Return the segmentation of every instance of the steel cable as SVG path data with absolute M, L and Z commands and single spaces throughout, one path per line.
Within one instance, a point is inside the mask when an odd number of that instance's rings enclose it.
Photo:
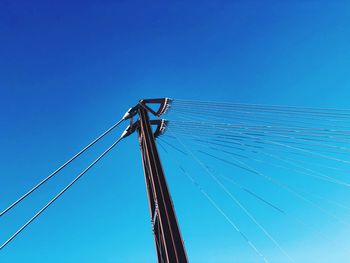
M 0 213 L 0 217 L 2 216 L 14 207 L 33 192 L 50 179 L 54 176 L 73 161 L 101 139 L 119 125 L 124 119 L 121 119 L 100 135 L 96 138 L 90 143 L 72 157 L 53 172 L 40 182 L 23 195 L 5 209 Z
M 117 145 L 122 138 L 121 136 L 117 141 L 116 141 L 106 150 L 97 158 L 86 168 L 73 180 L 64 188 L 53 198 L 43 207 L 31 218 L 21 227 L 8 239 L 0 246 L 0 250 L 1 250 L 7 245 L 20 233 L 29 225 L 43 212 L 52 204 L 63 194 L 75 183 L 88 171 L 100 160 L 112 149 Z

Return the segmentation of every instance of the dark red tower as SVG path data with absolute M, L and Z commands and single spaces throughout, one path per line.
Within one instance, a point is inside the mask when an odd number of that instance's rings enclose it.
M 185 249 L 181 235 L 173 204 L 164 173 L 156 144 L 156 137 L 164 131 L 166 122 L 160 119 L 154 120 L 150 120 L 149 113 L 159 117 L 165 112 L 170 105 L 170 99 L 149 99 L 142 100 L 133 108 L 128 111 L 133 116 L 138 115 L 139 119 L 134 123 L 131 117 L 129 132 L 138 131 L 138 135 L 141 151 L 145 178 L 151 217 L 152 226 L 158 259 L 159 263 L 177 262 L 184 263 L 188 262 Z M 155 105 L 158 109 L 154 110 L 151 105 Z M 156 125 L 155 132 L 151 127 Z

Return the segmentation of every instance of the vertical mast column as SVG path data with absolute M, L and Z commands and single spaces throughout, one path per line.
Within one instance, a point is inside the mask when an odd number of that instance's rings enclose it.
M 150 121 L 148 114 L 147 109 L 142 106 L 138 108 L 139 120 L 138 132 L 139 134 L 139 140 L 142 156 L 143 165 L 150 210 L 153 230 L 158 259 L 159 263 L 177 262 L 184 263 L 188 262 L 183 242 L 172 202 L 170 194 L 162 167 Z

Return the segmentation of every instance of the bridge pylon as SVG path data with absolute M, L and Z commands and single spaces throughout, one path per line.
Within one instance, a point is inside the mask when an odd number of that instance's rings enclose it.
M 156 137 L 164 132 L 166 121 L 161 119 L 150 120 L 149 113 L 159 117 L 167 110 L 170 105 L 170 99 L 166 98 L 160 99 L 148 99 L 142 100 L 134 107 L 129 110 L 127 114 L 130 119 L 130 126 L 126 131 L 131 134 L 137 129 L 141 152 L 148 199 L 151 217 L 152 229 L 154 236 L 157 255 L 159 263 L 168 263 L 172 262 L 187 263 L 188 261 L 184 245 L 172 200 L 160 159 L 156 144 Z M 138 115 L 139 119 L 133 124 L 133 117 Z M 151 105 L 155 105 L 159 108 L 155 111 Z M 156 125 L 155 132 L 151 127 Z

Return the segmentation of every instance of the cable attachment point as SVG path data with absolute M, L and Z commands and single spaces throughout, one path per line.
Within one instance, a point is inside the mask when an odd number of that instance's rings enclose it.
M 166 132 L 168 123 L 170 121 L 163 119 L 161 120 L 160 129 L 160 135 L 164 134 Z
M 128 125 L 127 127 L 121 135 L 120 138 L 123 139 L 127 137 L 133 133 L 136 129 L 138 126 L 138 122 L 135 123 L 131 125 Z
M 162 111 L 162 114 L 166 114 L 168 112 L 172 105 L 172 102 L 173 100 L 169 98 L 165 98 L 165 102 L 164 107 Z
M 164 119 L 161 119 L 157 120 L 150 120 L 150 124 L 152 125 L 156 125 L 158 127 L 155 130 L 154 135 L 156 138 L 161 135 L 165 133 L 168 122 L 169 121 Z
M 157 98 L 155 99 L 146 99 L 140 100 L 138 105 L 139 105 L 155 116 L 159 117 L 167 112 L 171 105 L 172 99 L 168 98 Z M 158 107 L 155 109 L 152 108 L 151 105 L 156 106 Z
M 125 120 L 132 118 L 137 114 L 137 112 L 139 105 L 137 105 L 131 108 L 129 108 L 129 109 L 124 115 L 122 119 Z

